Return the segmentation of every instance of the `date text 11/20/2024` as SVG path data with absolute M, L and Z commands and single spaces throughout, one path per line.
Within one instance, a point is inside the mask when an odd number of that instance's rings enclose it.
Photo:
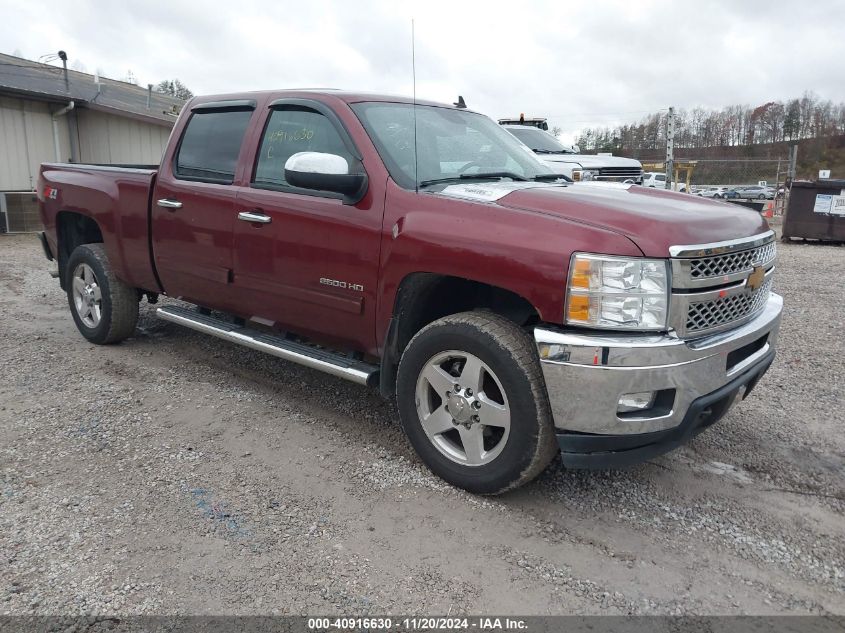
M 527 624 L 525 620 L 517 618 L 483 617 L 474 618 L 458 617 L 412 617 L 400 618 L 378 617 L 337 617 L 335 618 L 309 618 L 307 622 L 308 629 L 314 631 L 351 630 L 422 631 L 442 630 L 447 631 L 465 631 L 478 630 L 482 631 L 513 630 L 527 631 Z

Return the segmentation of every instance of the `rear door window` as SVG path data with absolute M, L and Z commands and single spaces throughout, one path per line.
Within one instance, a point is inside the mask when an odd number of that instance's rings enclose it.
M 181 140 L 174 166 L 175 176 L 180 179 L 232 184 L 238 157 L 246 130 L 252 114 L 251 110 L 233 110 L 198 112 L 193 113 Z

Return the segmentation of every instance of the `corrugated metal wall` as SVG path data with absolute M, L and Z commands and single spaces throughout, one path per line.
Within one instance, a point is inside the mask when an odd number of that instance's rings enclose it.
M 56 160 L 50 105 L 46 103 L 6 97 L 0 97 L 0 191 L 26 191 L 34 189 L 37 178 L 40 162 Z M 62 160 L 66 160 L 69 155 L 68 121 L 62 116 L 58 121 Z
M 158 165 L 167 143 L 171 128 L 146 123 L 126 118 L 80 108 L 77 114 L 79 129 L 80 161 L 94 163 L 153 164 Z
M 56 161 L 50 104 L 10 97 L 0 97 L 0 191 L 29 191 L 35 188 L 40 163 Z M 167 142 L 171 128 L 77 107 L 80 162 L 96 163 L 158 164 Z M 61 161 L 68 161 L 70 154 L 67 116 L 58 117 Z M 60 105 L 54 103 L 53 108 L 58 109 Z

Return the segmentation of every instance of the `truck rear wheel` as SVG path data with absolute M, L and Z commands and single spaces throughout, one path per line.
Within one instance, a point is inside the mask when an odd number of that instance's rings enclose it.
M 109 344 L 121 341 L 133 334 L 138 320 L 138 307 L 139 301 L 137 291 L 115 277 L 102 244 L 83 244 L 74 249 L 68 260 L 66 270 L 67 277 L 65 286 L 72 315 L 79 331 L 86 339 L 96 344 Z
M 416 452 L 434 473 L 452 484 L 477 494 L 498 494 L 528 482 L 545 468 L 557 452 L 550 408 L 534 343 L 528 334 L 511 321 L 491 313 L 469 312 L 444 317 L 428 325 L 414 336 L 402 356 L 397 377 L 397 398 L 402 426 Z

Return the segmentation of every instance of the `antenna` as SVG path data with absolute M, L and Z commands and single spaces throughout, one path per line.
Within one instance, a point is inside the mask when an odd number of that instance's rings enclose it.
M 415 188 L 415 192 L 419 194 L 418 161 L 417 138 L 417 122 L 416 87 L 415 64 L 415 26 L 413 17 L 411 21 L 412 33 L 412 72 L 413 94 L 412 98 L 413 102 L 414 144 L 414 166 Z

